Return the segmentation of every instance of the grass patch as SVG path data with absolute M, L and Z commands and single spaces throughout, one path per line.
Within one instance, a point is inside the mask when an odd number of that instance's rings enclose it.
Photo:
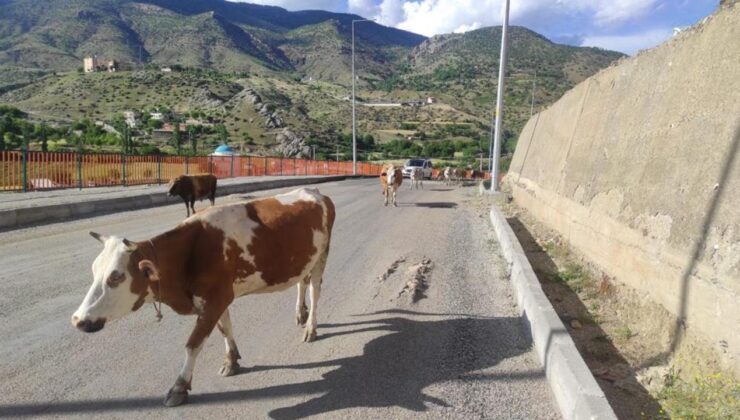
M 672 381 L 659 393 L 658 397 L 668 416 L 673 419 L 735 419 L 740 418 L 740 383 L 729 375 L 723 374 L 715 374 L 704 376 L 697 376 L 688 381 L 680 380 L 674 373 Z

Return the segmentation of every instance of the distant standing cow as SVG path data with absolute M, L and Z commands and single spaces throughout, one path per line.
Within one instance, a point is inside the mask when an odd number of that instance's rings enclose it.
M 419 189 L 419 188 L 423 189 L 423 171 L 421 167 L 416 167 L 411 170 L 410 176 L 410 189 Z
M 401 186 L 403 179 L 401 167 L 400 169 L 391 164 L 385 164 L 380 175 L 380 180 L 382 188 L 382 193 L 384 196 L 384 205 L 387 206 L 390 200 L 393 206 L 396 207 L 396 192 Z
M 168 196 L 179 196 L 184 200 L 186 207 L 188 218 L 191 212 L 195 213 L 194 204 L 196 199 L 202 200 L 207 197 L 211 201 L 211 205 L 215 205 L 215 197 L 217 185 L 217 178 L 213 175 L 208 174 L 204 175 L 182 175 L 171 181 Z

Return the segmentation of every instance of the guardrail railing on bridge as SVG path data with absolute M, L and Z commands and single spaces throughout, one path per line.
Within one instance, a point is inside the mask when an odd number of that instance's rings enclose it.
M 325 161 L 272 157 L 244 156 L 184 156 L 136 155 L 60 152 L 16 151 L 0 151 L 0 191 L 26 191 L 67 188 L 84 188 L 106 186 L 119 186 L 167 183 L 170 179 L 183 174 L 211 173 L 221 178 L 257 176 L 352 175 L 352 161 Z M 358 175 L 380 175 L 382 165 L 363 162 L 357 162 Z

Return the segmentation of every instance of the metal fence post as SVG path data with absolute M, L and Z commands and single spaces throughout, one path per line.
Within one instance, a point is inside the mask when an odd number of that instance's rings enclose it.
M 284 175 L 283 174 L 283 159 L 281 156 L 280 161 L 280 176 Z
M 82 153 L 78 151 L 77 154 L 77 174 L 78 188 L 81 190 L 83 187 L 82 172 Z
M 189 173 L 189 163 L 188 156 L 185 156 L 184 158 L 185 174 L 188 175 Z
M 122 185 L 125 186 L 126 186 L 127 182 L 126 177 L 126 155 L 124 154 L 121 155 L 122 163 Z
M 232 153 L 231 157 L 230 170 L 230 177 L 233 178 L 234 176 L 234 156 Z
M 22 151 L 22 191 L 25 192 L 27 191 L 27 170 L 28 152 L 26 148 L 24 147 Z
M 160 185 L 161 183 L 161 155 L 159 154 L 156 155 L 157 169 L 157 184 Z

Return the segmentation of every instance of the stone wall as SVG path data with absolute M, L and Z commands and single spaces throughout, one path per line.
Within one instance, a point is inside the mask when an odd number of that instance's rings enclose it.
M 531 118 L 522 133 L 506 179 L 516 202 L 566 238 L 571 244 L 620 282 L 625 283 L 661 305 L 681 319 L 687 333 L 706 340 L 736 373 L 740 373 L 740 180 L 740 4 L 728 1 L 713 15 L 660 46 L 620 62 L 579 84 L 551 107 Z

